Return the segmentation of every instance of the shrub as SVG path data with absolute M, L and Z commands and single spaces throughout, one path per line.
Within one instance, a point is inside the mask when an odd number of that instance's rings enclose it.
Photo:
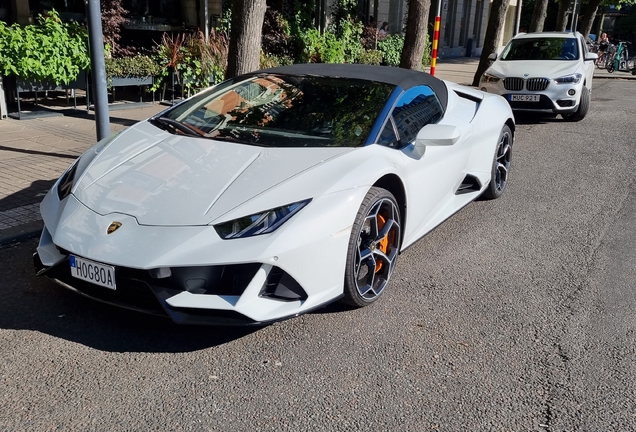
M 403 48 L 404 42 L 404 37 L 400 35 L 396 34 L 391 34 L 378 41 L 378 50 L 382 52 L 384 64 L 391 66 L 399 66 L 400 62 L 401 53 Z
M 338 39 L 344 47 L 344 57 L 345 62 L 350 63 L 356 62 L 358 58 L 364 50 L 360 39 L 363 31 L 364 26 L 360 22 L 356 22 L 351 19 L 345 19 L 340 24 L 340 35 L 338 35 Z
M 291 51 L 290 42 L 290 28 L 288 23 L 281 13 L 273 9 L 268 6 L 265 15 L 265 19 L 263 23 L 262 36 L 262 48 L 265 53 L 272 55 L 289 55 Z
M 382 64 L 383 56 L 382 52 L 375 50 L 364 50 L 360 55 L 358 59 L 358 63 L 362 64 L 373 65 L 378 65 Z
M 302 54 L 301 61 L 305 62 L 324 63 L 344 63 L 345 59 L 345 48 L 341 41 L 337 39 L 333 33 L 329 32 L 322 34 L 316 29 L 309 29 L 303 34 L 301 34 Z
M 293 60 L 291 57 L 283 55 L 279 56 L 265 53 L 264 51 L 261 51 L 260 58 L 260 69 L 265 69 L 289 65 L 293 64 Z
M 109 58 L 105 60 L 107 78 L 118 77 L 130 77 L 141 78 L 157 76 L 161 73 L 162 69 L 152 58 L 146 55 L 138 55 L 131 57 L 113 58 Z
M 90 61 L 87 44 L 88 40 L 85 29 L 77 23 L 62 23 L 57 12 L 53 10 L 46 15 L 38 15 L 37 24 L 22 26 L 16 24 L 10 27 L 0 20 L 0 74 L 7 76 L 14 75 L 27 79 L 35 79 L 39 81 L 53 81 L 57 84 L 63 83 L 68 84 L 78 76 L 80 72 L 90 66 Z

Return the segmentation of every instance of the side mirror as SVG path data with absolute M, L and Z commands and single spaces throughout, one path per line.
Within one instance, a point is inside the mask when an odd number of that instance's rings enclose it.
M 594 61 L 598 59 L 598 54 L 594 53 L 588 53 L 585 57 L 584 61 Z
M 456 126 L 435 124 L 428 124 L 419 131 L 416 137 L 412 154 L 419 159 L 424 155 L 427 146 L 450 146 L 456 143 L 460 137 L 460 131 Z
M 495 61 L 497 59 L 498 55 L 497 53 L 492 53 L 488 56 L 488 60 L 493 61 Z

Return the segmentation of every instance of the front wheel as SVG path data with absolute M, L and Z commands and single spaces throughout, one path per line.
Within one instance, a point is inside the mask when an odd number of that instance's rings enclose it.
M 511 164 L 513 137 L 512 131 L 508 125 L 504 125 L 500 134 L 491 169 L 491 177 L 489 185 L 483 192 L 482 197 L 486 199 L 495 199 L 500 197 L 503 193 L 508 181 Z
M 577 122 L 583 119 L 586 115 L 589 109 L 590 101 L 590 90 L 586 87 L 582 87 L 582 92 L 578 108 L 574 113 L 570 114 L 562 114 L 562 116 L 566 121 Z
M 401 223 L 399 206 L 393 195 L 388 191 L 382 188 L 372 187 L 365 197 L 358 212 L 352 228 L 346 261 L 343 302 L 356 307 L 363 307 L 376 301 L 385 290 L 396 263 L 401 237 Z

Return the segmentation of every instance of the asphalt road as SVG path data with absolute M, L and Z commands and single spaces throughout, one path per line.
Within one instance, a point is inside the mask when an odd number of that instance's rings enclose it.
M 472 203 L 401 256 L 389 290 L 378 304 L 357 311 L 334 305 L 317 312 L 260 329 L 177 327 L 169 321 L 121 310 L 89 301 L 32 274 L 30 256 L 36 241 L 0 248 L 0 431 L 44 430 L 387 431 L 482 431 L 636 430 L 635 336 L 636 154 L 636 82 L 597 80 L 590 113 L 582 123 L 566 123 L 561 120 L 523 121 L 518 125 L 511 181 L 502 199 Z

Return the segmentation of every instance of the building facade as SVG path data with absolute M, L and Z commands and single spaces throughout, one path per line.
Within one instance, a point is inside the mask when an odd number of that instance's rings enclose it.
M 433 33 L 434 20 L 438 7 L 441 11 L 441 23 L 438 57 L 480 56 L 483 45 L 491 1 L 487 0 L 438 0 L 432 0 L 429 16 L 429 34 Z M 388 22 L 390 33 L 400 33 L 404 27 L 407 10 L 407 0 L 360 0 L 362 9 L 366 12 L 366 16 L 372 16 L 379 23 Z M 517 18 L 521 4 L 521 0 L 510 0 L 505 26 L 500 45 L 504 44 L 514 35 Z M 330 5 L 334 0 L 328 0 Z
M 479 56 L 483 45 L 491 0 L 432 0 L 431 9 L 429 13 L 429 34 L 433 33 L 433 25 L 438 6 L 441 11 L 441 27 L 438 53 L 439 57 Z M 226 0 L 123 0 L 124 7 L 130 11 L 131 18 L 143 29 L 151 32 L 156 25 L 170 25 L 174 27 L 196 27 L 206 30 L 216 25 L 222 13 Z M 84 16 L 84 0 L 0 0 L 0 18 L 23 24 L 31 22 L 38 12 L 54 8 L 62 14 Z M 407 10 L 407 0 L 359 0 L 359 13 L 367 22 L 373 20 L 380 25 L 384 22 L 389 23 L 389 33 L 401 33 L 404 27 Z M 522 0 L 511 0 L 500 45 L 502 45 L 513 36 L 519 7 Z M 329 12 L 335 0 L 313 0 L 316 7 L 316 20 L 323 29 L 329 20 Z M 268 4 L 280 9 L 288 7 L 293 3 L 289 0 L 269 0 Z

